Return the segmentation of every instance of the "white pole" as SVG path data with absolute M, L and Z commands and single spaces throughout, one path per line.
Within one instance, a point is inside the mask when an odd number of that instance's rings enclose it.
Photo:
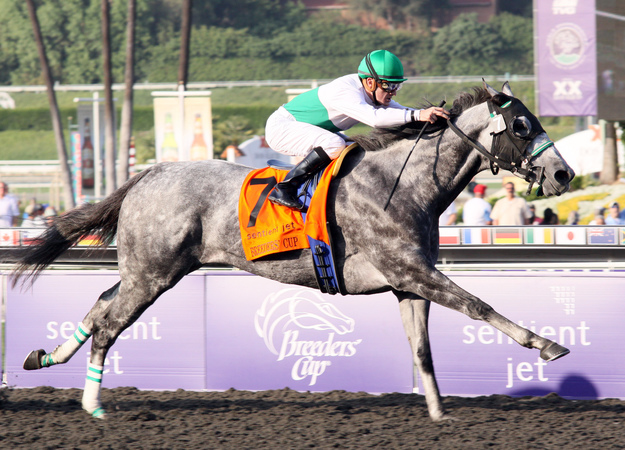
M 179 104 L 180 116 L 180 130 L 178 142 L 178 151 L 179 157 L 181 161 L 186 161 L 190 160 L 190 156 L 188 152 L 188 147 L 185 143 L 185 109 L 184 105 L 185 97 L 185 87 L 182 83 L 178 87 Z
M 99 106 L 99 92 L 95 91 L 93 94 L 93 131 L 94 163 L 95 170 L 94 179 L 94 189 L 95 187 L 94 195 L 96 199 L 100 199 L 102 194 L 101 190 L 102 184 L 102 167 L 101 154 L 100 131 Z

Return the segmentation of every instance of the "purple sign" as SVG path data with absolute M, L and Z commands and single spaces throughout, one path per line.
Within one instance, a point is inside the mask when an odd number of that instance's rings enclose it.
M 430 326 L 433 356 L 438 380 L 443 395 L 464 395 L 468 396 L 502 394 L 514 396 L 541 395 L 553 392 L 568 398 L 589 399 L 612 397 L 625 399 L 625 354 L 622 350 L 623 332 L 622 320 L 624 307 L 622 294 L 625 290 L 625 278 L 622 273 L 561 272 L 556 274 L 545 272 L 469 272 L 463 273 L 453 272 L 448 274 L 455 283 L 484 300 L 509 319 L 543 336 L 556 341 L 570 349 L 570 354 L 556 361 L 546 362 L 540 359 L 538 350 L 525 349 L 486 323 L 473 321 L 463 315 L 434 305 L 431 312 Z
M 539 116 L 585 116 L 597 114 L 596 44 L 595 0 L 573 1 L 549 0 L 534 1 L 536 22 L 536 57 L 537 63 Z
M 378 393 L 385 392 L 412 392 L 413 384 L 411 351 L 402 326 L 396 297 L 389 295 L 361 296 L 335 296 L 325 295 L 313 289 L 291 286 L 242 273 L 233 273 L 227 275 L 207 277 L 207 388 L 217 390 L 232 388 L 252 390 L 277 389 L 287 387 L 302 391 L 324 391 L 337 389 Z
M 134 324 L 122 333 L 107 355 L 103 380 L 103 387 L 133 386 L 144 389 L 203 389 L 205 376 L 204 343 L 204 276 L 192 275 L 186 277 L 171 290 L 162 295 Z M 116 272 L 90 272 L 78 271 L 62 273 L 51 271 L 40 276 L 33 288 L 25 291 L 9 288 L 7 296 L 6 327 L 6 371 L 9 386 L 28 387 L 47 385 L 57 387 L 80 388 L 84 386 L 91 341 L 90 339 L 68 363 L 33 371 L 23 371 L 23 360 L 30 351 L 42 348 L 49 352 L 72 336 L 77 327 L 102 292 L 120 281 Z

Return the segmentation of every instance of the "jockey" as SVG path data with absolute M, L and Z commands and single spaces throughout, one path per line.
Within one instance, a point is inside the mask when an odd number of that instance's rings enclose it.
M 269 200 L 281 205 L 300 210 L 304 207 L 297 197 L 298 188 L 319 169 L 324 167 L 340 155 L 346 144 L 346 136 L 339 133 L 361 122 L 371 127 L 393 127 L 416 121 L 435 122 L 438 117 L 448 118 L 448 111 L 438 106 L 420 110 L 404 107 L 392 99 L 406 80 L 402 63 L 394 54 L 385 50 L 377 50 L 365 55 L 358 68 L 358 73 L 340 77 L 327 84 L 301 94 L 282 106 L 269 117 L 265 131 L 266 141 L 271 148 L 283 154 L 304 157 L 270 193 Z

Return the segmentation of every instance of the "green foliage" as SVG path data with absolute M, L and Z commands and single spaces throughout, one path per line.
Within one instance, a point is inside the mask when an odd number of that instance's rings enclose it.
M 217 0 L 209 2 L 194 2 L 190 55 L 189 81 L 318 78 L 332 78 L 355 71 L 364 54 L 379 48 L 388 48 L 402 59 L 407 75 L 532 73 L 532 19 L 506 14 L 494 17 L 488 24 L 480 24 L 472 16 L 462 16 L 435 34 L 381 30 L 343 23 L 326 15 L 305 16 L 302 5 L 278 0 Z M 54 79 L 63 84 L 102 83 L 100 2 L 96 0 L 40 0 L 38 13 Z M 136 59 L 135 70 L 137 82 L 176 82 L 179 61 L 181 0 L 137 0 Z M 0 84 L 42 84 L 40 65 L 26 8 L 21 0 L 0 0 Z M 114 81 L 123 80 L 125 53 L 126 0 L 112 0 L 111 28 Z M 413 19 L 446 6 L 446 0 L 387 0 L 377 6 Z
M 433 40 L 433 70 L 441 74 L 471 74 L 480 75 L 485 73 L 485 69 L 497 73 L 531 73 L 533 60 L 532 43 L 532 20 L 508 14 L 493 17 L 489 23 L 478 23 L 476 14 L 462 14 L 448 26 L 440 29 Z
M 213 138 L 214 154 L 218 158 L 228 145 L 234 145 L 236 146 L 248 139 L 253 135 L 254 131 L 251 127 L 249 120 L 245 116 L 232 115 L 226 119 L 215 122 L 213 132 Z

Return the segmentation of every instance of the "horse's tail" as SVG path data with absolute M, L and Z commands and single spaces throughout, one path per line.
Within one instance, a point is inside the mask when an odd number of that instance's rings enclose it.
M 23 250 L 13 271 L 12 286 L 16 285 L 20 278 L 25 277 L 24 283 L 29 280 L 34 281 L 43 269 L 55 261 L 58 257 L 84 237 L 88 235 L 99 237 L 97 246 L 103 248 L 107 246 L 114 240 L 117 230 L 120 209 L 123 201 L 127 194 L 152 168 L 148 168 L 131 178 L 111 195 L 99 203 L 86 203 L 77 208 L 71 210 L 56 218 L 51 226 L 36 239 L 31 246 Z

